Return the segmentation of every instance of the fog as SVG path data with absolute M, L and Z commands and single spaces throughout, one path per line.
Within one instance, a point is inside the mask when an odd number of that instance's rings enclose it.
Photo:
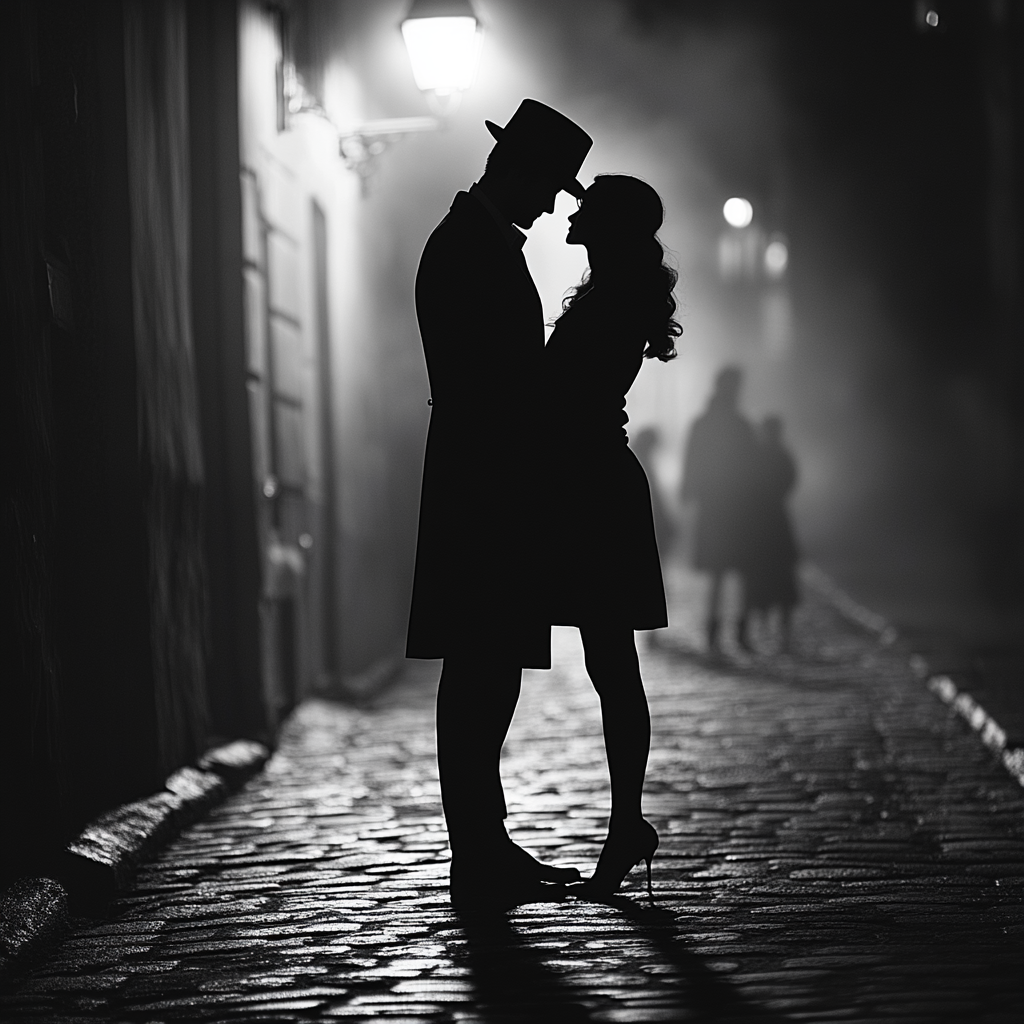
M 734 361 L 748 373 L 744 405 L 751 416 L 781 413 L 802 472 L 794 509 L 804 549 L 867 596 L 899 608 L 923 598 L 962 608 L 996 589 L 1000 552 L 986 551 L 982 535 L 1006 506 L 1011 456 L 1001 396 L 970 353 L 995 345 L 984 282 L 985 240 L 975 222 L 982 216 L 985 154 L 970 133 L 978 84 L 957 43 L 916 38 L 907 10 L 869 4 L 853 23 L 835 5 L 773 4 L 558 3 L 510 0 L 477 5 L 486 34 L 478 78 L 441 132 L 407 138 L 386 154 L 370 183 L 366 216 L 380 227 L 375 260 L 393 288 L 380 316 L 418 349 L 409 297 L 419 249 L 455 194 L 478 176 L 491 143 L 483 118 L 504 123 L 525 95 L 553 104 L 584 125 L 596 141 L 580 175 L 585 184 L 602 171 L 637 174 L 659 189 L 668 210 L 662 236 L 680 273 L 680 318 L 685 331 L 674 363 L 646 365 L 628 397 L 631 430 L 656 425 L 665 439 L 658 456 L 659 484 L 672 496 L 680 479 L 682 442 L 719 366 Z M 348 51 L 366 117 L 430 113 L 412 83 L 399 33 L 401 3 L 351 6 L 351 38 L 373 41 Z M 779 232 L 789 247 L 789 264 L 781 281 L 726 282 L 718 268 L 723 202 L 734 194 L 750 199 L 761 241 Z M 563 193 L 553 214 L 533 227 L 525 251 L 550 321 L 585 267 L 585 253 L 563 243 L 573 200 Z M 925 181 L 919 171 L 949 144 L 957 157 Z M 942 195 L 944 227 L 928 215 L 927 203 Z M 922 46 L 946 46 L 939 64 Z M 946 110 L 950 96 L 960 96 L 962 109 Z M 932 130 L 945 117 L 945 138 Z
M 1024 149 L 1021 145 L 1023 5 L 1003 0 L 472 0 L 485 34 L 477 79 L 445 109 L 417 88 L 400 29 L 410 0 L 118 0 L 17 0 L 5 36 L 1 217 L 6 475 L 1 673 L 6 685 L 0 800 L 12 842 L 0 850 L 0 885 L 38 925 L 33 958 L 93 899 L 109 900 L 162 844 L 275 754 L 273 766 L 209 826 L 185 834 L 186 860 L 173 853 L 136 893 L 167 933 L 167 892 L 212 908 L 208 884 L 221 869 L 230 902 L 252 889 L 238 871 L 289 872 L 296 887 L 270 883 L 297 930 L 252 950 L 273 1001 L 304 972 L 356 968 L 355 983 L 308 1002 L 312 1015 L 376 1008 L 384 961 L 350 957 L 351 908 L 337 907 L 340 940 L 311 953 L 308 909 L 355 885 L 363 948 L 406 957 L 390 923 L 408 912 L 409 941 L 450 942 L 452 918 L 435 902 L 445 869 L 431 707 L 441 659 L 458 687 L 447 708 L 499 707 L 442 734 L 477 740 L 487 718 L 492 773 L 519 690 L 517 666 L 547 663 L 524 642 L 538 608 L 585 631 L 554 630 L 555 668 L 517 715 L 509 767 L 533 842 L 593 862 L 604 827 L 599 785 L 603 723 L 622 727 L 637 783 L 648 760 L 645 681 L 656 717 L 655 798 L 682 915 L 662 944 L 673 971 L 661 978 L 688 997 L 705 953 L 685 946 L 717 886 L 742 887 L 775 913 L 777 886 L 877 883 L 881 907 L 900 878 L 924 892 L 941 860 L 947 882 L 995 882 L 1020 811 L 998 760 L 1021 780 L 1020 638 L 1024 636 Z M 594 137 L 580 178 L 621 171 L 648 180 L 665 200 L 663 240 L 678 273 L 678 359 L 644 364 L 628 398 L 629 431 L 639 460 L 657 431 L 650 523 L 642 474 L 621 449 L 630 476 L 593 475 L 589 456 L 547 481 L 551 538 L 590 536 L 571 559 L 513 560 L 526 515 L 481 475 L 479 447 L 457 454 L 455 500 L 438 516 L 459 541 L 432 562 L 446 623 L 435 646 L 408 644 L 425 441 L 432 409 L 413 297 L 420 252 L 457 193 L 479 178 L 493 141 L 483 122 L 506 123 L 527 96 L 561 109 Z M 550 326 L 585 269 L 585 251 L 564 242 L 573 200 L 565 196 L 531 231 L 525 252 Z M 228 927 L 208 968 L 167 971 L 166 947 L 126 966 L 102 997 L 122 1010 L 160 974 L 180 1011 L 222 966 L 238 967 L 238 938 Z M 989 952 L 1007 929 L 998 898 L 957 919 L 986 969 L 957 971 L 951 1007 L 1004 999 Z M 878 977 L 919 999 L 916 965 L 934 954 L 935 908 L 923 902 L 891 947 L 909 972 L 861 978 L 875 1000 Z M 694 485 L 694 466 L 729 467 L 727 432 L 687 444 L 716 378 L 734 440 L 735 490 Z M 524 994 L 550 973 L 517 926 L 488 952 Z M 486 1007 L 488 964 L 473 966 L 472 935 L 416 968 L 426 978 L 477 976 Z M 552 442 L 573 441 L 575 367 L 587 363 L 584 325 L 552 375 L 567 403 Z M 497 300 L 473 324 L 465 358 L 510 342 Z M 619 859 L 654 856 L 634 785 Z M 487 852 L 471 890 L 513 874 L 540 884 L 546 872 Z M 744 839 L 749 809 L 783 807 L 780 835 Z M 700 540 L 739 508 L 732 552 L 706 558 Z M 509 379 L 485 399 L 516 428 L 524 415 Z M 805 566 L 801 595 L 787 511 L 794 475 L 787 448 L 800 468 L 791 506 Z M 854 950 L 877 942 L 875 910 L 847 936 Z M 742 411 L 753 421 L 778 416 L 758 438 L 735 413 L 738 374 L 743 369 Z M 498 417 L 454 428 L 475 441 L 501 434 Z M 661 573 L 658 544 L 696 522 Z M 26 983 L 42 1001 L 67 996 L 63 966 L 56 985 Z M 630 920 L 642 946 L 663 926 L 645 915 Z M 635 619 L 612 591 L 646 594 Z M 625 974 L 629 1000 L 659 976 Z M 259 896 L 252 929 L 280 915 Z M 728 573 L 743 603 L 715 602 Z M 802 971 L 832 1001 L 834 976 Z M 256 1006 L 244 979 L 224 998 Z M 547 750 L 558 779 L 538 773 L 537 750 Z M 398 961 L 409 999 L 427 994 Z M 751 924 L 746 897 L 728 936 Z M 689 510 L 678 500 L 687 450 Z M 644 677 L 630 648 L 637 625 Z M 719 991 L 755 976 L 737 970 Z

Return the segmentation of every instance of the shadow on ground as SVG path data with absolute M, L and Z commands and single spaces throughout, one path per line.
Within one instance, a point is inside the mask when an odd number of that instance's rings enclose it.
M 678 1020 L 713 1022 L 720 1024 L 774 1024 L 784 1019 L 747 1000 L 728 979 L 686 948 L 686 922 L 670 909 L 614 895 L 602 903 L 631 922 L 634 941 L 640 938 L 658 953 L 662 969 L 657 999 L 643 998 L 643 1005 L 624 1005 L 620 997 L 601 1006 L 594 993 L 574 983 L 572 972 L 560 964 L 559 958 L 569 952 L 563 943 L 544 942 L 552 936 L 539 936 L 518 930 L 514 922 L 502 916 L 486 917 L 458 915 L 465 943 L 454 958 L 469 970 L 480 1017 L 486 1021 L 545 1020 L 568 1022 L 615 1020 L 653 1021 Z

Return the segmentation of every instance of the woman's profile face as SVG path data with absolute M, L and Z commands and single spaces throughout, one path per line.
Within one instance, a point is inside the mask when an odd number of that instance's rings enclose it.
M 566 238 L 567 244 L 576 244 L 587 245 L 592 243 L 598 235 L 602 226 L 601 205 L 600 196 L 595 197 L 596 185 L 592 185 L 585 193 L 583 197 L 578 200 L 579 209 L 568 217 L 569 229 Z
M 583 209 L 583 198 L 577 200 L 578 204 L 578 211 L 568 216 L 569 228 L 566 237 L 566 244 L 586 244 L 585 238 L 587 218 L 584 214 Z

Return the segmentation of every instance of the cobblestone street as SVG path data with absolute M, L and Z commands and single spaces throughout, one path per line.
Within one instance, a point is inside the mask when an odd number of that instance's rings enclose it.
M 810 600 L 798 619 L 798 655 L 710 661 L 695 652 L 695 585 L 681 574 L 674 579 L 674 627 L 654 648 L 639 638 L 655 729 L 645 811 L 662 836 L 654 867 L 655 905 L 648 904 L 638 870 L 609 905 L 578 901 L 526 906 L 493 923 L 462 922 L 447 903 L 447 849 L 435 775 L 432 715 L 437 665 L 412 663 L 399 683 L 360 709 L 311 701 L 294 714 L 267 769 L 143 868 L 134 889 L 100 922 L 81 922 L 67 941 L 0 1000 L 3 1021 L 301 1021 L 326 1019 L 436 1021 L 1019 1021 L 1024 1003 L 1024 792 L 965 725 L 908 669 L 907 654 L 845 624 L 826 606 Z M 608 796 L 597 700 L 585 676 L 577 631 L 555 630 L 553 671 L 529 673 L 503 761 L 513 838 L 545 859 L 590 873 L 605 832 Z

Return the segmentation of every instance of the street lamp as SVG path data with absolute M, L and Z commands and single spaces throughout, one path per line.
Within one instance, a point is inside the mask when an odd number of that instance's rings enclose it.
M 725 202 L 723 208 L 723 215 L 726 221 L 734 228 L 745 228 L 750 224 L 753 218 L 753 206 L 748 200 L 738 197 L 732 197 Z
M 791 347 L 793 331 L 793 313 L 790 293 L 785 281 L 789 258 L 789 248 L 785 236 L 778 232 L 768 236 L 755 221 L 753 204 L 746 198 L 734 196 L 727 199 L 722 206 L 722 215 L 728 227 L 719 234 L 718 245 L 719 272 L 724 280 L 742 288 L 741 294 L 732 296 L 731 306 L 741 310 L 739 323 L 744 331 L 754 332 L 758 322 L 757 334 L 766 353 L 773 358 L 783 358 Z
M 414 0 L 401 28 L 417 88 L 424 92 L 431 109 L 442 118 L 451 115 L 458 107 L 463 92 L 471 86 L 476 74 L 482 40 L 482 30 L 469 0 Z M 436 130 L 442 125 L 434 118 L 414 117 L 367 122 L 339 135 L 339 148 L 347 166 L 357 171 L 365 182 L 373 174 L 376 158 L 404 135 Z
M 727 280 L 756 277 L 763 247 L 762 233 L 758 227 L 752 224 L 754 217 L 753 204 L 745 198 L 734 196 L 726 200 L 722 208 L 722 214 L 729 228 L 719 236 L 718 256 L 720 273 Z
M 424 92 L 434 111 L 442 115 L 450 114 L 458 105 L 462 92 L 471 86 L 478 67 L 482 37 L 480 26 L 469 0 L 414 0 L 401 28 L 417 87 Z
M 473 83 L 479 61 L 482 31 L 469 0 L 414 0 L 401 27 L 417 87 L 424 92 L 433 111 L 443 118 L 453 113 L 460 103 L 462 93 Z M 327 120 L 337 133 L 339 153 L 348 168 L 357 172 L 365 184 L 374 172 L 377 158 L 403 136 L 439 130 L 441 123 L 436 117 L 389 118 L 363 122 L 347 128 L 338 127 L 323 106 L 305 90 L 293 66 L 289 64 L 283 67 L 282 93 L 287 115 L 311 113 Z
M 770 240 L 765 248 L 763 256 L 764 272 L 769 279 L 780 280 L 785 274 L 789 258 L 788 246 L 784 237 L 776 233 Z

